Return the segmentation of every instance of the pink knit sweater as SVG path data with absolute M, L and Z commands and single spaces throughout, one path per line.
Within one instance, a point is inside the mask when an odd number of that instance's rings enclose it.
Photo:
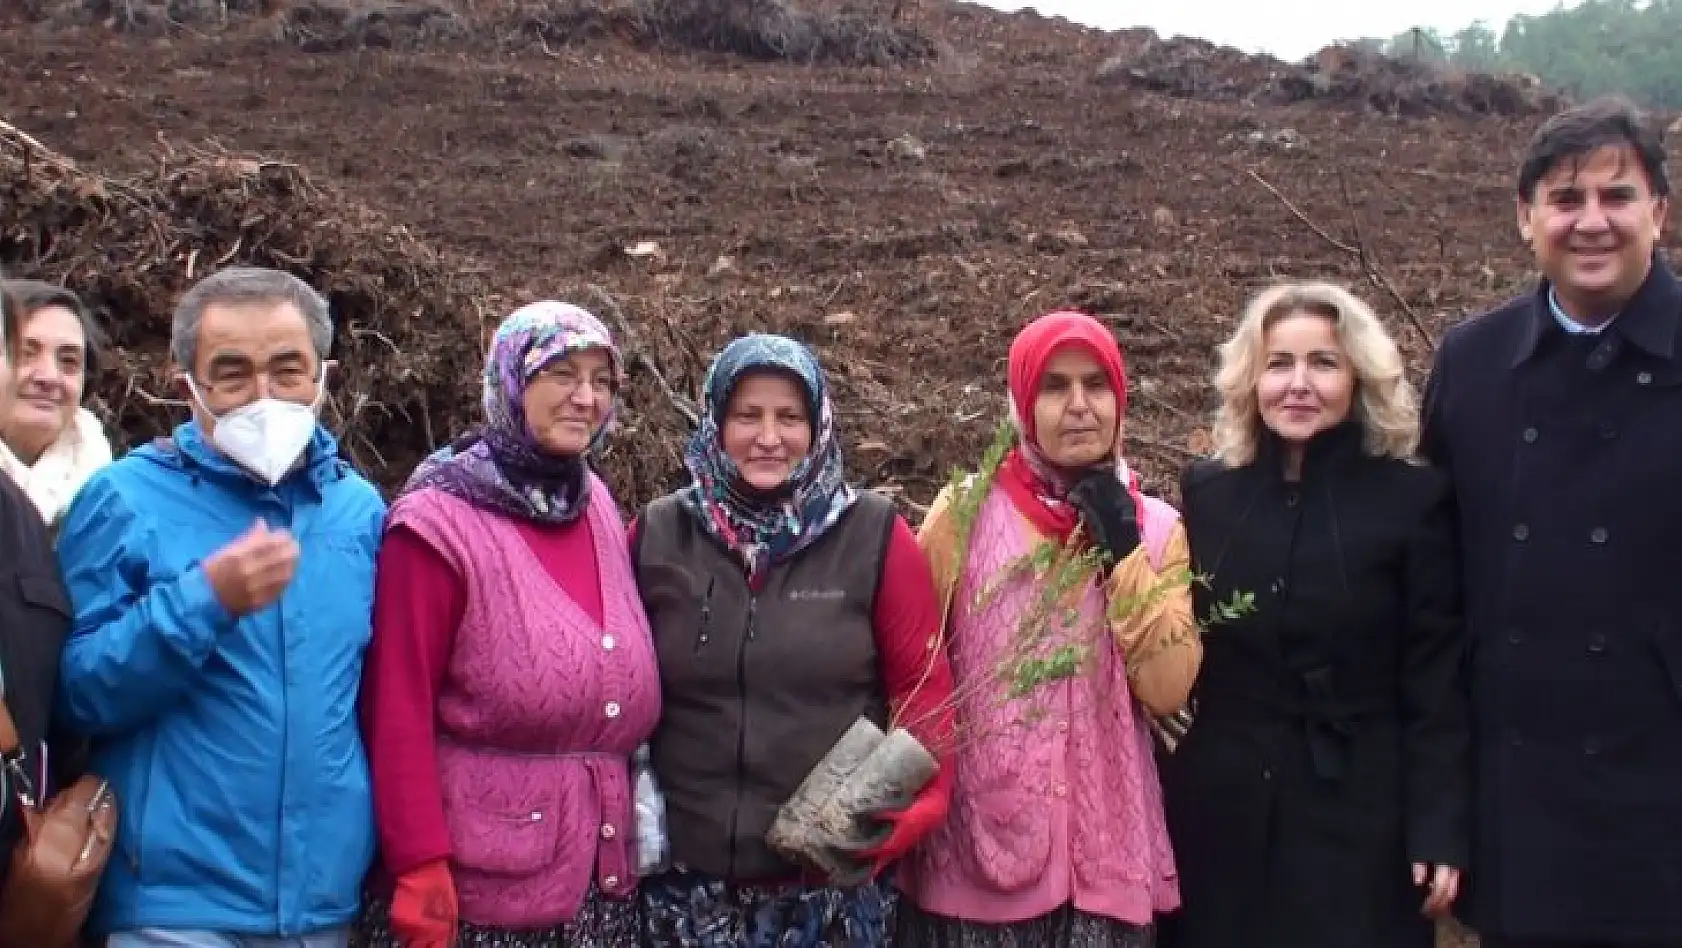
M 994 490 L 980 509 L 952 608 L 950 656 L 959 694 L 959 742 L 951 817 L 904 862 L 899 882 L 907 897 L 926 912 L 998 925 L 1036 918 L 1071 902 L 1081 911 L 1140 925 L 1179 906 L 1179 892 L 1147 725 L 1130 692 L 1122 659 L 1111 635 L 1094 631 L 1105 624 L 1105 599 L 1096 582 L 1084 593 L 1073 628 L 1062 633 L 1072 642 L 1095 643 L 1094 665 L 1069 679 L 1044 684 L 1027 697 L 1009 699 L 1004 682 L 979 680 L 997 675 L 1003 653 L 1039 593 L 1029 579 L 1016 576 L 977 609 L 976 596 L 1040 541 L 1002 492 Z
M 436 773 L 462 919 L 476 924 L 536 929 L 574 920 L 592 882 L 610 898 L 629 898 L 636 886 L 630 757 L 658 721 L 661 699 L 650 630 L 636 589 L 618 510 L 606 487 L 592 475 L 587 521 L 570 527 L 589 530 L 601 592 L 603 619 L 599 624 L 553 580 L 510 519 L 481 510 L 436 489 L 407 494 L 394 505 L 390 522 L 417 531 L 467 580 L 467 602 L 437 699 Z

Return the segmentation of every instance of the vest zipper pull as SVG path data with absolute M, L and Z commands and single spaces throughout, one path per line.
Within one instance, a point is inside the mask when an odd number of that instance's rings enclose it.
M 711 611 L 711 602 L 714 592 L 716 579 L 709 579 L 707 591 L 703 599 L 698 635 L 695 649 L 697 653 L 710 641 Z

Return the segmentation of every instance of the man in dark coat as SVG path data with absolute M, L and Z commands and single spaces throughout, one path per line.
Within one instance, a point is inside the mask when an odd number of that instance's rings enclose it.
M 1452 329 L 1441 344 L 1425 398 L 1424 451 L 1451 474 L 1457 501 L 1472 652 L 1476 782 L 1474 848 L 1463 909 L 1488 948 L 1682 945 L 1682 571 L 1682 288 L 1655 251 L 1669 207 L 1661 140 L 1620 100 L 1598 100 L 1554 116 L 1535 135 L 1517 176 L 1517 223 L 1545 275 L 1535 291 Z

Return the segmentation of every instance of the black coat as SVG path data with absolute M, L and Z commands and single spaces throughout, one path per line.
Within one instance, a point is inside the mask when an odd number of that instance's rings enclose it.
M 1235 469 L 1200 461 L 1183 478 L 1182 493 L 1195 573 L 1207 580 L 1195 588 L 1199 616 L 1243 591 L 1254 594 L 1253 612 L 1206 629 L 1203 664 L 1194 692 L 1196 721 L 1164 771 L 1165 796 L 1184 905 L 1167 927 L 1176 948 L 1430 948 L 1434 925 L 1419 913 L 1425 892 L 1411 883 L 1412 862 L 1466 864 L 1469 734 L 1463 642 L 1446 476 L 1423 465 L 1365 454 L 1359 425 L 1351 422 L 1315 438 L 1298 482 L 1283 478 L 1278 441 L 1269 436 L 1256 463 Z
M 47 531 L 35 507 L 9 477 L 0 473 L 0 674 L 3 678 L 4 700 L 15 722 L 26 754 L 25 766 L 35 780 L 38 795 L 47 793 L 51 787 L 40 787 L 38 747 L 48 733 L 62 647 L 71 625 L 71 613 Z M 21 826 L 10 782 L 6 783 L 5 807 L 0 814 L 0 886 L 4 885 L 11 852 L 19 837 Z
M 1451 330 L 1442 343 L 1426 397 L 1425 450 L 1452 475 L 1458 505 L 1472 651 L 1476 773 L 1475 837 L 1468 919 L 1481 929 L 1514 936 L 1638 941 L 1682 939 L 1682 338 L 1682 289 L 1657 259 L 1650 277 L 1623 314 L 1600 336 L 1568 336 L 1549 314 L 1544 288 Z

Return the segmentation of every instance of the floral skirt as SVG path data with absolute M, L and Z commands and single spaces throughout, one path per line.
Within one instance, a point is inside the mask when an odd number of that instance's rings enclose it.
M 639 913 L 636 899 L 617 900 L 603 897 L 593 885 L 573 922 L 546 929 L 506 929 L 461 923 L 453 948 L 639 948 Z M 389 925 L 389 899 L 368 899 L 350 942 L 350 948 L 411 948 L 392 932 Z
M 1081 912 L 1068 904 L 1048 914 L 1022 922 L 1007 924 L 985 924 L 923 912 L 908 900 L 902 900 L 898 911 L 893 948 L 1154 948 L 1154 927 L 1133 925 L 1113 919 Z
M 641 896 L 646 948 L 885 948 L 893 926 L 897 893 L 881 882 L 846 888 L 828 888 L 793 885 L 776 887 L 730 885 L 718 879 L 691 872 L 671 872 L 641 881 Z

